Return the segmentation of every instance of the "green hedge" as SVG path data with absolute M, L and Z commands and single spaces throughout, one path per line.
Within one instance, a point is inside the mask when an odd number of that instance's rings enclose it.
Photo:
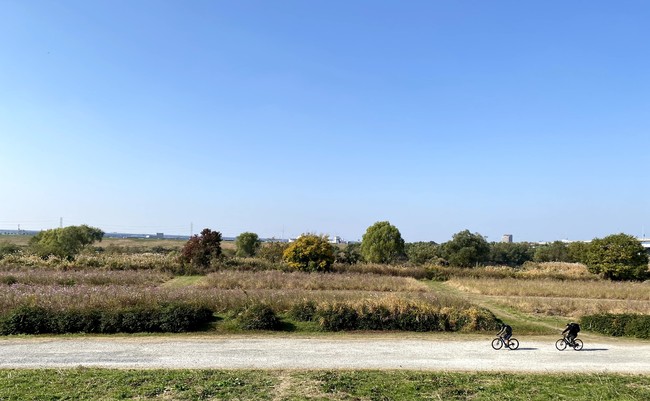
M 582 328 L 593 331 L 612 336 L 627 336 L 647 339 L 650 338 L 650 315 L 630 314 L 597 314 L 593 315 L 584 316 L 581 321 Z
M 78 310 L 50 311 L 45 308 L 36 306 L 24 306 L 13 310 L 0 317 L 0 335 L 21 334 L 31 334 L 98 333 L 172 332 L 182 332 L 199 330 L 213 319 L 213 312 L 209 309 L 192 305 L 180 303 L 146 307 L 135 307 L 112 311 L 100 310 Z

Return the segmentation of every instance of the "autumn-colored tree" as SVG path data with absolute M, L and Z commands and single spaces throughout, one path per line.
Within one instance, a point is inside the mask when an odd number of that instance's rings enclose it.
M 211 261 L 222 255 L 221 244 L 222 236 L 220 232 L 210 230 L 209 228 L 205 228 L 200 235 L 195 235 L 190 238 L 184 246 L 181 252 L 181 260 L 185 263 L 187 263 L 197 267 L 208 267 Z
M 329 271 L 335 259 L 334 254 L 333 246 L 328 242 L 327 237 L 311 234 L 302 235 L 295 241 L 290 244 L 284 252 L 283 257 L 284 261 L 292 268 L 303 271 L 316 271 L 320 272 Z

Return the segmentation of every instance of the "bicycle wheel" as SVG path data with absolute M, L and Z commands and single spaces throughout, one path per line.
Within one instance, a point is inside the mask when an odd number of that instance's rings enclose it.
M 491 344 L 493 349 L 498 350 L 502 348 L 503 344 L 503 343 L 500 338 L 495 338 L 492 342 Z
M 519 341 L 516 339 L 515 338 L 511 338 L 509 341 L 509 347 L 511 350 L 515 350 L 518 349 L 519 345 Z
M 583 344 L 582 340 L 578 339 L 577 339 L 575 340 L 574 341 L 574 347 L 573 345 L 574 350 L 578 351 L 582 349 L 583 348 Z
M 565 339 L 560 339 L 555 343 L 555 347 L 559 350 L 562 351 L 566 349 L 567 345 Z

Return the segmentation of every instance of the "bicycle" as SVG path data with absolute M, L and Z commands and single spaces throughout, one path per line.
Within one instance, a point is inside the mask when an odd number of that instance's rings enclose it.
M 501 337 L 495 337 L 497 338 L 493 339 L 491 344 L 493 349 L 498 350 L 505 346 L 511 350 L 516 350 L 519 346 L 519 341 L 515 338 L 510 337 L 509 343 L 510 344 L 506 345 L 506 340 Z
M 571 347 L 575 350 L 577 351 L 582 350 L 582 349 L 584 345 L 582 341 L 582 340 L 575 338 L 572 343 L 569 342 L 566 337 L 564 337 L 556 341 L 555 346 L 559 351 L 564 351 L 567 347 L 567 346 Z

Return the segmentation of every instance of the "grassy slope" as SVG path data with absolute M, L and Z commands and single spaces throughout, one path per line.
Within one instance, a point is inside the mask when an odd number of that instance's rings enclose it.
M 485 373 L 467 373 L 395 371 L 326 371 L 180 370 L 113 370 L 78 368 L 67 370 L 0 370 L 0 400 L 242 400 L 483 400 L 556 400 L 561 399 L 584 400 L 650 400 L 650 376 L 590 374 L 577 376 Z

